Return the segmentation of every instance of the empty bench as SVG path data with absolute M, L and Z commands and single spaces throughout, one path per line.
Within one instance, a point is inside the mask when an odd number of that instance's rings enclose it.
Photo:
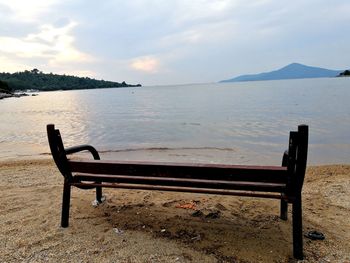
M 53 124 L 48 124 L 47 129 L 48 139 L 53 159 L 64 178 L 61 227 L 69 227 L 69 215 L 71 187 L 77 187 L 83 189 L 96 189 L 96 202 L 102 202 L 102 187 L 186 192 L 209 194 L 260 197 L 280 200 L 280 216 L 281 220 L 287 220 L 288 204 L 292 204 L 293 244 L 293 256 L 298 259 L 303 259 L 302 220 L 302 199 L 301 195 L 307 160 L 308 136 L 308 126 L 304 125 L 298 126 L 298 130 L 290 132 L 288 149 L 283 155 L 281 166 L 244 166 L 238 165 L 204 164 L 156 162 L 112 161 L 101 161 L 98 153 L 95 148 L 89 145 L 83 145 L 65 148 L 59 130 L 55 128 Z M 95 160 L 71 160 L 66 156 L 82 151 L 89 151 Z

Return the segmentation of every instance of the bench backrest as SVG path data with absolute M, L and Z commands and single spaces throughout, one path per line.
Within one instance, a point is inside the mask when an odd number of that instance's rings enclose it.
M 52 155 L 57 167 L 66 180 L 70 180 L 72 179 L 72 175 L 69 166 L 63 142 L 61 137 L 60 132 L 57 128 L 56 130 L 54 124 L 48 124 L 47 127 L 47 132 L 49 144 L 51 152 Z
M 286 165 L 288 170 L 287 193 L 288 194 L 293 196 L 298 193 L 301 193 L 305 175 L 307 161 L 308 143 L 308 125 L 298 125 L 298 131 L 290 131 L 289 143 L 288 156 Z

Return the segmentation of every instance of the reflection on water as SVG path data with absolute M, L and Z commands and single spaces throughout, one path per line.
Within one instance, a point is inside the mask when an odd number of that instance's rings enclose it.
M 33 145 L 33 153 L 44 153 L 48 151 L 45 127 L 49 123 L 53 123 L 60 129 L 66 145 L 89 143 L 106 152 L 113 152 L 124 149 L 168 148 L 167 157 L 175 156 L 173 150 L 195 154 L 193 148 L 206 152 L 207 161 L 220 159 L 220 153 L 210 148 L 231 150 L 231 154 L 246 163 L 252 162 L 265 154 L 271 157 L 273 163 L 279 163 L 282 152 L 287 146 L 288 134 L 291 129 L 295 129 L 298 124 L 305 123 L 310 126 L 310 163 L 331 163 L 350 162 L 349 132 L 350 128 L 350 80 L 343 78 L 335 79 L 316 79 L 216 84 L 174 86 L 72 91 L 44 92 L 35 97 L 12 98 L 0 101 L 0 158 L 19 155 L 21 145 Z

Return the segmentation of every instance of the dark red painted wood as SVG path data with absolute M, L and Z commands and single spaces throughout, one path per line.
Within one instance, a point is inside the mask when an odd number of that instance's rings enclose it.
M 244 190 L 257 191 L 276 192 L 280 192 L 285 190 L 286 185 L 281 183 L 252 182 L 242 181 L 234 181 L 195 179 L 182 178 L 160 177 L 143 176 L 121 175 L 107 175 L 85 174 L 78 174 L 74 176 L 75 181 L 90 181 L 88 182 L 97 181 L 105 182 L 122 183 L 147 184 L 152 185 L 177 186 L 182 187 L 207 188 L 227 189 Z
M 70 160 L 69 163 L 71 172 L 75 172 L 96 174 L 125 175 L 143 176 L 162 177 L 185 178 L 216 180 L 231 180 L 278 183 L 287 183 L 287 167 L 261 166 L 242 166 L 206 164 L 189 164 L 142 162 L 123 162 L 117 161 L 113 162 L 109 161 L 82 161 Z
M 182 187 L 163 186 L 145 185 L 132 184 L 118 183 L 103 183 L 102 186 L 108 188 L 136 189 L 143 190 L 153 190 L 166 191 L 179 192 L 198 193 L 205 194 L 226 195 L 239 196 L 256 197 L 274 199 L 280 199 L 281 197 L 280 195 L 271 193 L 265 193 L 241 191 L 226 190 L 224 189 L 221 190 L 213 189 L 200 188 Z M 73 186 L 82 187 L 86 185 L 82 183 L 72 183 Z M 101 184 L 92 183 L 88 185 L 95 186 L 101 186 Z

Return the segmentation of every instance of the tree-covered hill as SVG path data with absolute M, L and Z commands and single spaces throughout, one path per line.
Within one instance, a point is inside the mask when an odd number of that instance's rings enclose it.
M 4 93 L 7 94 L 11 93 L 11 89 L 9 87 L 7 83 L 0 80 L 0 93 Z
M 30 71 L 27 70 L 23 72 L 9 73 L 0 73 L 0 81 L 7 84 L 9 89 L 13 91 L 20 90 L 25 90 L 32 89 L 42 91 L 63 90 L 86 89 L 110 88 L 121 87 L 135 87 L 142 86 L 139 84 L 135 85 L 131 85 L 124 82 L 116 82 L 100 80 L 93 79 L 86 77 L 80 77 L 65 75 L 51 74 L 53 73 L 46 74 L 42 72 L 37 69 L 34 69 Z
M 345 70 L 345 71 L 340 73 L 338 76 L 339 77 L 350 77 L 350 70 Z

